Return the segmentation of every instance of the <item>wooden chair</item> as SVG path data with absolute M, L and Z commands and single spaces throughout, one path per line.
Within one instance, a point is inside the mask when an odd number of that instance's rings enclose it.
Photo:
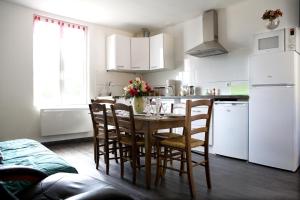
M 113 116 L 117 134 L 119 144 L 121 171 L 121 177 L 124 178 L 124 163 L 130 160 L 133 172 L 132 181 L 135 185 L 136 181 L 136 171 L 137 167 L 140 167 L 140 157 L 139 148 L 144 145 L 144 139 L 140 135 L 136 133 L 135 126 L 133 110 L 132 106 L 128 106 L 124 104 L 120 104 L 116 103 L 118 104 L 111 105 L 111 108 Z M 120 134 L 123 132 L 124 134 Z
M 106 174 L 109 174 L 109 160 L 114 159 L 118 164 L 117 147 L 117 135 L 115 129 L 109 129 L 108 130 L 106 105 L 105 104 L 101 104 L 96 101 L 93 101 L 93 103 L 89 105 L 92 120 L 94 133 L 94 157 L 96 165 L 97 170 L 99 166 L 99 159 L 102 154 L 104 157 L 105 162 L 106 166 Z M 114 153 L 114 157 L 110 158 L 110 153 Z M 112 145 L 112 147 L 109 146 Z
M 209 167 L 208 146 L 209 138 L 209 131 L 213 100 L 199 100 L 195 101 L 187 100 L 186 103 L 186 111 L 185 124 L 184 129 L 183 136 L 174 138 L 169 138 L 161 141 L 158 145 L 158 152 L 156 180 L 154 184 L 158 184 L 159 180 L 163 175 L 163 169 L 169 169 L 177 171 L 181 173 L 187 173 L 191 196 L 195 197 L 195 186 L 194 184 L 192 167 L 200 165 L 204 166 L 205 168 L 207 185 L 210 190 L 211 186 Z M 180 169 L 176 169 L 172 167 L 168 167 L 165 161 L 163 167 L 161 164 L 161 160 L 165 160 L 168 159 L 180 161 Z M 207 113 L 203 114 L 192 115 L 192 108 L 199 106 L 207 108 Z M 165 151 L 162 155 L 161 151 L 161 147 L 170 148 L 178 151 L 182 153 L 180 157 L 178 157 L 178 154 L 169 153 Z M 205 120 L 205 126 L 201 127 L 191 128 L 192 122 L 199 120 Z M 205 158 L 201 162 L 197 162 L 192 160 L 192 153 L 194 153 L 202 156 Z M 204 140 L 195 139 L 192 136 L 199 133 L 204 134 Z M 196 152 L 191 149 L 196 147 L 204 147 L 204 153 Z M 187 168 L 188 169 L 184 170 L 184 163 L 187 163 Z
M 110 105 L 113 104 L 117 103 L 116 102 L 116 100 L 112 99 L 91 99 L 91 103 L 105 104 L 104 105 L 106 106 L 106 110 L 107 108 L 110 109 Z M 96 161 L 97 155 L 96 151 L 98 147 L 98 142 L 97 144 L 94 138 L 94 160 L 96 164 Z M 115 127 L 114 127 L 110 125 L 108 125 L 108 130 L 111 132 L 115 132 Z

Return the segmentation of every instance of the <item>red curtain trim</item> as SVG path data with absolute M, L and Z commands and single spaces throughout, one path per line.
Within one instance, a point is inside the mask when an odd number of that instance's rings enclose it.
M 67 24 L 68 27 L 76 28 L 81 29 L 84 31 L 87 30 L 87 26 L 85 26 L 77 24 L 71 23 L 56 19 L 42 16 L 36 15 L 34 15 L 34 21 L 39 20 L 37 21 L 42 21 L 40 20 L 47 22 L 56 23 L 60 26 L 63 26 Z

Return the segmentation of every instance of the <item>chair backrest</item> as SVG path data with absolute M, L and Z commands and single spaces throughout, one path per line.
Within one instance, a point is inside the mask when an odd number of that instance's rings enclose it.
M 116 100 L 114 99 L 91 99 L 91 102 L 94 103 L 102 104 L 106 106 L 106 110 L 109 109 L 110 109 L 110 105 L 115 104 L 116 102 Z M 108 125 L 108 129 L 114 129 L 114 127 L 110 125 Z
M 190 149 L 190 142 L 192 135 L 200 133 L 204 133 L 204 141 L 205 145 L 204 148 L 208 148 L 209 136 L 209 132 L 211 117 L 213 102 L 214 101 L 210 99 L 207 99 L 203 100 L 195 100 L 197 101 L 187 100 L 186 103 L 186 110 L 185 125 L 184 130 L 186 146 Z M 200 114 L 192 115 L 192 109 L 194 108 L 197 107 L 206 108 L 204 113 L 201 112 Z M 196 121 L 198 120 L 205 120 L 205 122 L 204 126 L 198 127 L 192 127 L 192 122 Z
M 121 132 L 124 132 L 131 135 L 134 142 L 135 140 L 136 142 L 135 125 L 134 118 L 133 109 L 131 105 L 126 105 L 121 103 L 117 103 L 113 105 L 111 105 L 112 115 L 113 113 L 114 122 L 116 129 L 116 130 L 118 137 L 119 142 L 121 138 Z
M 99 131 L 101 131 L 105 134 L 105 138 L 108 138 L 108 132 L 107 115 L 106 108 L 105 104 L 101 104 L 94 102 L 91 104 L 89 104 L 89 107 L 92 120 L 94 132 L 94 137 L 96 137 L 99 133 Z
M 91 99 L 92 104 L 93 103 L 96 102 L 94 103 L 107 104 L 115 104 L 116 102 L 116 100 L 114 99 Z

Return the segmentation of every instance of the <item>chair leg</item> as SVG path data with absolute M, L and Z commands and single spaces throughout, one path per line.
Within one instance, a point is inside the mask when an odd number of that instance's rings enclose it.
M 184 154 L 185 156 L 184 152 L 181 152 L 181 157 L 180 161 L 181 159 L 180 164 L 180 169 L 179 176 L 183 176 L 182 175 L 184 171 L 185 160 L 184 162 L 185 157 Z
M 93 145 L 94 157 L 94 161 L 96 165 L 96 143 L 95 140 Z
M 133 159 L 132 150 L 133 152 L 132 148 L 134 147 L 130 146 L 129 146 L 126 152 L 128 152 L 128 155 L 131 161 L 130 162 L 131 167 L 133 168 L 133 160 L 132 157 Z M 128 149 L 129 149 L 129 150 L 128 151 Z
M 118 163 L 117 152 L 117 143 L 115 140 L 113 143 L 113 149 L 115 150 L 113 150 L 115 158 L 115 162 Z
M 99 151 L 99 147 L 98 144 L 96 150 L 95 148 L 96 154 L 95 152 L 96 162 L 96 169 L 100 168 L 99 167 L 99 156 L 100 158 Z
M 163 161 L 163 165 L 162 176 L 164 176 L 166 172 L 167 162 L 169 156 L 168 155 L 168 150 L 170 150 L 166 147 L 164 147 L 164 154 L 163 159 L 164 157 Z M 170 159 L 172 159 L 171 157 Z
M 119 144 L 119 148 L 120 156 L 120 168 L 121 166 L 120 175 L 122 179 L 124 176 L 124 165 L 123 150 L 123 146 L 120 142 Z
M 93 143 L 94 147 L 94 161 L 96 165 L 97 157 L 97 148 L 100 148 L 98 147 L 99 143 L 97 138 L 94 138 L 94 145 Z
M 109 175 L 109 146 L 108 141 L 104 141 L 104 153 L 105 151 L 104 156 L 106 167 L 106 174 Z
M 156 168 L 156 174 L 155 185 L 158 185 L 159 180 L 160 182 L 161 172 L 161 148 L 159 144 L 157 144 L 156 147 L 156 163 L 157 161 Z
M 211 189 L 211 182 L 210 175 L 209 162 L 208 153 L 205 153 L 205 162 L 206 160 L 205 165 L 205 169 L 206 177 L 207 185 L 208 189 Z
M 169 153 L 170 151 L 170 155 L 172 155 L 172 151 L 173 153 L 172 148 L 170 148 Z M 170 159 L 170 164 L 173 165 L 173 161 L 174 160 Z
M 156 159 L 157 159 L 157 146 L 156 144 L 152 150 L 153 150 L 153 158 Z
M 140 149 L 139 148 L 141 147 L 137 147 L 136 150 L 136 157 L 138 170 L 140 171 L 141 167 L 140 162 Z
M 190 192 L 192 197 L 195 197 L 195 189 L 193 177 L 192 161 L 191 158 L 192 160 L 191 155 L 191 150 L 187 151 L 186 151 L 187 167 L 188 183 L 189 181 Z
M 135 147 L 131 146 L 131 153 L 132 165 L 133 175 L 132 180 L 133 184 L 136 184 L 136 171 L 137 155 L 137 150 L 135 150 L 139 147 Z

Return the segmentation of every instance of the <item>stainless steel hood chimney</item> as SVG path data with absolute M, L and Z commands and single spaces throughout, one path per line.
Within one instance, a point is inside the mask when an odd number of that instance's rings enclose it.
M 218 19 L 216 10 L 209 10 L 204 12 L 203 17 L 203 43 L 185 52 L 187 54 L 198 57 L 205 57 L 223 54 L 228 53 L 228 52 L 218 41 Z

